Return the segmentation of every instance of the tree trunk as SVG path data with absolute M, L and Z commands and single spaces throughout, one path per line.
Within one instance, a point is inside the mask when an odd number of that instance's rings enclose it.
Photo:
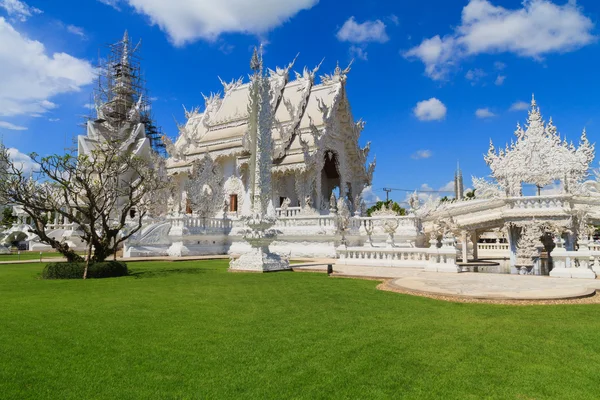
M 87 276 L 89 264 L 91 259 L 92 245 L 91 240 L 88 247 L 86 262 L 84 270 L 83 278 L 84 280 L 87 279 Z

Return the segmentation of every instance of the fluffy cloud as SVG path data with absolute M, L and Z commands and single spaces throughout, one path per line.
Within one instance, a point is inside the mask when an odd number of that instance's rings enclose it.
M 312 8 L 319 0 L 258 0 L 252 1 L 230 0 L 172 0 L 168 1 L 160 0 L 98 0 L 103 3 L 119 10 L 119 4 L 127 4 L 134 8 L 136 12 L 148 16 L 152 24 L 157 25 L 166 33 L 174 44 L 180 46 L 198 39 L 215 40 L 223 33 L 243 33 L 261 35 L 282 24 L 294 16 L 300 11 Z
M 506 76 L 500 75 L 498 75 L 495 81 L 495 85 L 499 86 L 503 85 L 504 82 L 506 78 Z
M 445 118 L 447 112 L 447 108 L 441 101 L 436 98 L 431 98 L 431 99 L 418 102 L 416 106 L 413 110 L 414 115 L 421 121 L 426 121 L 441 120 Z
M 39 169 L 39 166 L 35 163 L 33 161 L 27 154 L 21 153 L 18 149 L 14 148 L 8 148 L 7 151 L 10 158 L 13 163 L 17 168 L 21 169 L 24 173 L 29 174 Z
M 2 129 L 21 131 L 29 129 L 26 127 L 16 125 L 9 122 L 4 121 L 0 121 L 0 131 L 4 130 Z
M 381 200 L 379 196 L 376 195 L 373 191 L 373 190 L 372 186 L 368 186 L 364 188 L 361 195 L 363 200 L 367 206 L 370 206 Z
M 450 181 L 444 185 L 437 190 L 432 187 L 426 183 L 422 184 L 417 190 L 417 196 L 421 203 L 424 203 L 430 200 L 436 200 L 444 196 L 453 197 L 454 189 L 454 181 Z M 414 193 L 407 193 L 404 203 L 408 203 L 409 200 Z
M 22 22 L 24 22 L 30 17 L 36 14 L 42 13 L 42 11 L 34 7 L 29 6 L 24 2 L 17 0 L 0 0 L 0 8 L 4 8 L 8 15 Z
M 422 41 L 420 45 L 405 52 L 406 57 L 420 59 L 425 65 L 425 73 L 434 80 L 444 80 L 450 71 L 459 63 L 462 58 L 479 54 L 511 53 L 524 57 L 539 59 L 547 54 L 573 51 L 591 43 L 596 39 L 591 33 L 594 27 L 592 20 L 583 14 L 575 1 L 569 1 L 563 5 L 554 4 L 551 0 L 525 0 L 520 9 L 509 9 L 494 5 L 488 0 L 471 0 L 462 10 L 461 23 L 452 34 L 442 37 L 438 35 Z
M 493 112 L 488 109 L 490 108 L 481 108 L 476 110 L 475 114 L 477 117 L 482 119 L 494 117 L 497 115 L 493 113 Z
M 411 155 L 411 158 L 418 160 L 419 159 L 426 159 L 432 157 L 433 154 L 431 150 L 419 150 L 417 151 Z
M 336 37 L 341 41 L 344 41 L 354 43 L 365 43 L 374 42 L 383 43 L 387 42 L 389 38 L 386 33 L 386 25 L 380 20 L 370 21 L 366 21 L 363 23 L 357 23 L 354 17 L 350 17 L 344 24 L 337 33 Z
M 82 60 L 65 53 L 55 53 L 51 55 L 47 53 L 44 45 L 38 41 L 28 39 L 22 35 L 5 19 L 0 17 L 0 64 L 2 73 L 0 75 L 0 116 L 9 116 L 27 114 L 41 114 L 58 106 L 48 99 L 58 94 L 79 91 L 82 86 L 91 83 L 94 78 L 94 69 L 88 61 Z
M 510 111 L 521 111 L 529 109 L 529 103 L 522 101 L 518 101 L 514 103 L 513 103 L 510 108 Z

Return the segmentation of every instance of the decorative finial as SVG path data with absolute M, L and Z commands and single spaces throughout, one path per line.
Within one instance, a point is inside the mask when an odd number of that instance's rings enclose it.
M 253 54 L 251 59 L 250 66 L 253 71 L 257 72 L 261 71 L 263 66 L 262 63 L 262 43 L 260 46 L 260 51 L 255 46 Z
M 532 94 L 532 99 L 531 104 L 532 108 L 536 107 L 537 104 L 533 93 Z

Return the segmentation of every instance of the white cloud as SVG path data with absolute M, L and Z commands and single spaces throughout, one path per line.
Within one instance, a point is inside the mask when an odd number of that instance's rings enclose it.
M 436 98 L 429 98 L 431 99 L 418 102 L 416 106 L 413 110 L 414 114 L 418 119 L 422 121 L 426 121 L 441 120 L 445 118 L 447 112 L 447 108 L 441 101 Z
M 452 180 L 436 190 L 427 183 L 422 184 L 417 190 L 417 196 L 420 202 L 424 203 L 430 200 L 430 199 L 435 200 L 439 199 L 441 197 L 447 196 L 452 198 L 454 191 L 454 181 Z M 411 197 L 414 193 L 407 193 L 406 197 L 404 202 L 408 202 Z
M 481 108 L 476 110 L 475 114 L 477 117 L 482 119 L 494 117 L 497 115 L 493 113 L 493 112 L 488 109 L 490 108 Z
M 49 118 L 48 121 L 51 122 L 56 122 L 60 121 L 60 118 Z
M 368 186 L 364 188 L 361 195 L 363 200 L 367 206 L 368 206 L 372 205 L 381 200 L 379 196 L 376 195 L 373 191 L 373 190 L 372 186 Z
M 120 11 L 120 6 L 119 8 L 118 3 L 121 1 L 119 0 L 96 0 L 99 1 L 99 2 L 109 6 L 113 7 L 115 10 Z
M 8 15 L 24 23 L 29 17 L 43 12 L 39 9 L 35 8 L 28 5 L 24 2 L 17 0 L 0 0 L 0 8 L 4 8 Z
M 366 61 L 368 60 L 368 54 L 366 51 L 366 49 L 360 46 L 352 45 L 349 50 L 351 56 L 358 59 Z
M 86 103 L 88 104 L 84 104 L 83 107 L 88 109 L 93 110 L 95 109 L 95 104 L 91 103 Z
M 75 35 L 85 38 L 86 36 L 84 31 L 83 28 L 73 25 L 67 25 L 66 27 L 67 31 Z
M 35 163 L 33 161 L 27 154 L 21 153 L 18 149 L 14 148 L 8 148 L 7 152 L 11 160 L 15 167 L 21 170 L 26 174 L 29 174 L 39 169 L 39 166 Z
M 470 81 L 471 81 L 472 85 L 476 84 L 483 78 L 487 75 L 485 71 L 481 69 L 477 68 L 475 69 L 470 70 L 466 73 L 465 78 Z
M 49 55 L 41 42 L 28 39 L 15 30 L 13 26 L 0 16 L 0 64 L 1 68 L 0 79 L 0 116 L 6 116 L 26 114 L 41 114 L 58 106 L 49 100 L 53 96 L 64 93 L 79 91 L 81 87 L 92 82 L 94 78 L 94 69 L 88 61 L 76 58 L 66 53 L 56 53 Z
M 338 40 L 353 43 L 365 43 L 374 42 L 383 43 L 387 42 L 389 38 L 386 33 L 386 25 L 381 20 L 367 21 L 363 23 L 357 23 L 354 17 L 350 17 L 344 24 L 337 33 L 336 36 Z
M 521 111 L 529 109 L 529 103 L 522 101 L 518 101 L 514 103 L 513 103 L 510 108 L 510 111 Z
M 506 76 L 500 75 L 498 75 L 495 81 L 495 85 L 499 86 L 503 85 L 504 82 L 506 78 Z
M 411 157 L 412 158 L 417 160 L 420 159 L 426 159 L 432 157 L 433 154 L 431 150 L 430 150 L 424 149 L 426 150 L 419 150 L 412 154 Z
M 223 33 L 239 33 L 261 35 L 284 23 L 301 11 L 312 8 L 319 0 L 256 0 L 252 1 L 234 0 L 167 0 L 99 0 L 103 3 L 119 10 L 119 4 L 127 4 L 134 8 L 136 12 L 148 16 L 152 24 L 160 27 L 175 45 L 180 46 L 198 39 L 214 41 Z
M 439 35 L 423 40 L 421 44 L 403 53 L 407 57 L 420 59 L 425 65 L 425 73 L 434 80 L 444 80 L 448 74 L 463 58 L 479 54 L 510 53 L 520 56 L 538 59 L 550 53 L 563 53 L 576 50 L 597 40 L 591 33 L 594 27 L 592 20 L 583 14 L 581 8 L 572 0 L 563 5 L 558 5 L 550 0 L 525 0 L 520 9 L 509 9 L 494 5 L 488 0 L 471 0 L 462 10 L 461 23 L 452 33 L 443 37 Z
M 394 14 L 392 14 L 387 17 L 394 25 L 398 26 L 400 23 L 398 16 Z
M 447 194 L 451 192 L 452 194 L 454 191 L 454 180 L 450 181 L 445 185 L 440 188 L 439 191 L 443 193 Z
M 548 186 L 544 187 L 540 190 L 540 194 L 543 195 L 552 195 L 563 194 L 564 192 L 564 188 L 562 182 L 556 182 Z
M 29 128 L 21 126 L 20 126 L 4 121 L 0 121 L 0 131 L 3 129 L 21 131 L 26 130 Z
M 505 69 L 506 68 L 506 64 L 502 62 L 498 61 L 497 60 L 494 64 L 494 68 L 498 71 L 501 71 Z

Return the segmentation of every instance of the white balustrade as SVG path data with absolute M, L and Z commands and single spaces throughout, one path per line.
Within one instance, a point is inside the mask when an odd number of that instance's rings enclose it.
M 378 247 L 349 247 L 341 246 L 336 249 L 339 257 L 338 264 L 347 265 L 373 266 L 380 267 L 397 267 L 425 269 L 426 271 L 439 272 L 459 272 L 459 268 L 456 264 L 456 249 L 453 247 L 431 248 L 400 248 Z
M 286 208 L 276 208 L 276 215 L 281 218 L 284 217 L 294 217 L 300 214 L 302 209 L 301 207 L 288 207 Z
M 507 243 L 478 243 L 478 250 L 491 251 L 508 251 L 509 249 L 509 244 Z
M 595 279 L 596 275 L 600 273 L 600 251 L 581 250 L 579 251 L 568 251 L 563 248 L 555 248 L 551 254 L 553 264 L 553 268 L 550 272 L 550 277 L 571 278 Z
M 507 205 L 510 209 L 561 209 L 568 205 L 570 196 L 560 195 L 556 196 L 530 196 L 506 199 Z

